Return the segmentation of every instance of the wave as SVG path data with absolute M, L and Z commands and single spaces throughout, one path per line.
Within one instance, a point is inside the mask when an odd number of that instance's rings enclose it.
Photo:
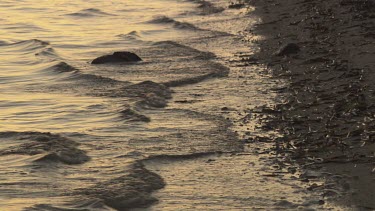
M 107 95 L 108 97 L 121 98 L 131 98 L 136 100 L 134 108 L 127 108 L 121 111 L 120 112 L 121 117 L 128 121 L 132 121 L 151 122 L 150 118 L 139 113 L 138 112 L 139 109 L 162 108 L 166 107 L 168 99 L 172 99 L 172 90 L 168 87 L 163 84 L 150 81 L 144 81 L 139 83 L 122 86 L 116 89 L 112 89 Z
M 20 52 L 29 51 L 35 51 L 39 49 L 44 48 L 50 45 L 50 43 L 49 42 L 37 39 L 29 39 L 31 40 L 26 40 L 13 43 L 5 43 L 0 46 L 3 47 L 11 47 L 13 51 L 22 51 Z
M 165 160 L 174 161 L 184 160 L 200 158 L 204 157 L 208 157 L 210 156 L 223 154 L 224 152 L 219 151 L 216 151 L 212 152 L 201 152 L 188 154 L 174 155 L 155 155 L 144 159 L 143 161 L 147 166 L 147 162 L 161 162 Z
M 14 60 L 18 59 L 27 60 L 31 62 L 35 62 L 35 56 L 48 62 L 48 61 L 52 61 L 61 59 L 59 55 L 56 52 L 54 48 L 52 48 L 49 42 L 37 39 L 31 39 L 29 40 L 25 40 L 12 43 L 6 43 L 0 44 L 0 48 L 5 52 L 8 54 L 16 56 Z M 25 64 L 20 62 L 20 65 Z
M 84 73 L 78 70 L 70 72 L 63 76 L 59 78 L 58 83 L 51 85 L 47 87 L 49 91 L 58 92 L 64 92 L 73 93 L 81 95 L 100 97 L 98 96 L 114 97 L 118 97 L 113 93 L 117 91 L 117 87 L 121 87 L 126 86 L 130 84 L 130 82 L 123 81 L 119 81 L 114 79 L 98 75 L 92 74 Z
M 0 39 L 0 46 L 9 45 L 9 43 L 5 41 L 1 41 Z
M 140 37 L 140 33 L 137 31 L 132 31 L 126 34 L 122 34 L 116 35 L 119 37 L 128 37 L 139 38 Z
M 0 149 L 0 156 L 15 155 L 27 155 L 37 157 L 32 161 L 40 163 L 43 162 L 48 162 L 70 164 L 81 164 L 86 162 L 90 160 L 90 157 L 86 155 L 86 152 L 77 148 L 79 145 L 78 143 L 72 140 L 57 134 L 37 132 L 0 132 L 0 141 L 8 140 L 12 140 L 12 142 L 19 142 L 19 144 Z
M 151 93 L 152 94 L 165 99 L 169 99 L 172 98 L 171 94 L 173 93 L 172 92 L 169 88 L 162 84 L 157 83 L 152 81 L 146 81 L 139 83 L 130 85 L 123 87 L 116 91 L 115 96 L 118 97 L 132 97 L 144 99 L 148 97 Z
M 162 42 L 157 42 L 152 45 L 159 47 L 161 49 L 166 49 L 169 51 L 173 50 L 173 55 L 176 56 L 182 55 L 183 56 L 194 56 L 196 60 L 197 59 L 205 59 L 207 60 L 216 58 L 216 56 L 214 53 L 197 50 L 197 49 L 184 45 L 178 43 L 173 41 L 160 41 Z M 189 58 L 190 61 L 193 58 Z
M 71 75 L 79 74 L 79 70 L 63 61 L 60 61 L 59 58 L 55 58 L 57 59 L 50 57 L 52 58 L 48 58 L 48 59 L 53 61 L 43 61 L 33 67 L 33 72 L 30 74 L 34 74 L 34 77 L 43 77 L 43 79 L 47 80 L 48 78 L 49 82 L 50 82 L 58 80 L 63 80 L 73 76 Z M 69 73 L 70 74 L 65 74 L 65 73 Z
M 49 31 L 36 25 L 29 23 L 17 23 L 13 24 L 4 24 L 2 30 L 6 30 L 17 31 L 19 33 L 28 33 L 38 31 L 44 31 L 44 32 Z
M 31 39 L 29 40 L 24 40 L 16 42 L 11 43 L 3 42 L 0 41 L 0 48 L 5 52 L 8 54 L 18 56 L 13 59 L 20 59 L 35 60 L 35 56 L 39 58 L 45 59 L 45 61 L 52 61 L 61 59 L 57 52 L 55 50 L 50 44 L 48 41 L 41 40 L 37 39 Z
M 141 114 L 134 110 L 130 108 L 128 108 L 121 111 L 120 112 L 121 117 L 125 119 L 127 121 L 134 122 L 132 121 L 139 122 L 149 122 L 151 121 L 149 117 L 146 116 Z
M 197 4 L 198 4 L 198 7 L 197 7 L 200 11 L 199 10 L 198 14 L 203 15 L 207 15 L 217 13 L 219 13 L 225 10 L 223 7 L 217 7 L 212 3 L 208 1 L 204 0 L 186 0 Z
M 129 82 L 127 82 L 119 81 L 114 79 L 98 75 L 93 74 L 89 74 L 83 73 L 79 71 L 74 71 L 72 75 L 66 78 L 67 79 L 71 81 L 80 81 L 80 82 L 84 81 L 88 84 L 85 85 L 92 86 L 93 84 L 91 83 L 97 83 L 102 85 L 103 83 L 108 85 L 119 84 L 125 84 Z
M 29 208 L 23 209 L 26 211 L 88 211 L 86 210 L 95 211 L 113 211 L 115 210 L 105 205 L 102 200 L 82 200 L 84 201 L 75 202 L 60 206 L 55 206 L 47 204 L 39 204 Z
M 139 37 L 139 33 L 136 31 L 132 31 L 127 34 L 128 35 Z
M 74 67 L 70 65 L 65 62 L 58 62 L 51 67 L 49 68 L 55 71 L 59 73 L 72 72 L 74 72 L 78 70 Z
M 141 37 L 139 32 L 137 31 L 132 31 L 126 34 L 121 34 L 115 36 L 117 37 L 124 38 L 130 40 L 137 40 Z
M 142 31 L 132 31 L 128 33 L 124 34 L 119 34 L 115 36 L 122 39 L 120 40 L 125 40 L 129 42 L 133 45 L 138 45 L 147 46 L 152 44 L 153 42 L 146 39 L 142 39 L 145 37 L 143 36 L 149 36 L 149 33 L 153 34 L 152 31 L 153 30 L 146 31 L 148 30 L 144 31 L 140 30 Z
M 143 100 L 138 101 L 136 104 L 137 107 L 144 108 L 163 108 L 167 106 L 167 99 L 161 96 L 159 96 L 154 93 L 149 93 L 145 95 Z
M 148 23 L 157 24 L 167 24 L 171 25 L 175 28 L 177 29 L 192 30 L 203 30 L 197 27 L 192 24 L 185 22 L 180 22 L 166 16 L 158 16 L 153 19 L 149 21 L 148 22 Z
M 202 75 L 197 76 L 193 77 L 179 79 L 171 81 L 165 82 L 163 84 L 168 87 L 175 87 L 187 85 L 194 84 L 207 80 L 213 78 L 226 77 L 229 73 L 229 69 L 227 68 L 225 69 L 223 69 Z
M 126 97 L 135 99 L 139 99 L 136 103 L 136 107 L 141 108 L 164 108 L 167 104 L 167 100 L 172 98 L 172 91 L 166 86 L 162 84 L 151 81 L 146 81 L 135 84 L 128 85 L 120 88 L 111 92 L 110 97 Z M 130 110 L 125 110 L 125 118 L 132 114 L 130 119 L 134 119 L 136 115 L 138 120 L 140 119 L 146 122 L 148 117 L 142 117 Z
M 151 194 L 155 191 L 164 188 L 166 184 L 163 178 L 157 174 L 147 169 L 147 165 L 151 162 L 157 162 L 155 163 L 163 162 L 163 160 L 176 161 L 181 160 L 192 159 L 211 156 L 220 154 L 223 152 L 205 152 L 203 153 L 196 153 L 181 155 L 158 155 L 149 157 L 141 160 L 135 161 L 124 173 L 125 175 L 96 184 L 87 188 L 77 189 L 71 194 L 76 196 L 79 195 L 87 198 L 87 201 L 99 201 L 101 206 L 103 202 L 107 206 L 108 206 L 117 210 L 128 210 L 136 208 L 145 208 L 159 201 Z
M 60 59 L 60 57 L 55 50 L 55 49 L 49 46 L 46 46 L 36 53 L 35 52 L 35 56 L 41 57 L 49 59 Z
M 108 12 L 103 12 L 102 10 L 94 8 L 90 8 L 88 9 L 84 9 L 74 13 L 66 14 L 67 16 L 82 17 L 90 17 L 107 16 L 115 16 L 115 14 L 107 13 Z
M 190 61 L 195 60 L 196 62 L 203 61 L 205 62 L 205 69 L 201 68 L 194 74 L 195 76 L 186 77 L 168 81 L 161 83 L 167 87 L 174 87 L 181 86 L 198 83 L 212 78 L 225 77 L 229 74 L 229 68 L 221 64 L 214 62 L 210 62 L 208 61 L 216 58 L 216 55 L 214 53 L 203 51 L 198 50 L 194 48 L 177 43 L 173 41 L 161 41 L 163 42 L 158 42 L 154 44 L 160 52 L 160 49 L 166 49 L 170 52 L 173 52 L 173 57 L 178 57 L 183 60 L 186 59 Z
M 150 194 L 154 191 L 163 188 L 165 184 L 164 180 L 158 175 L 146 169 L 141 161 L 138 161 L 127 170 L 123 172 L 126 174 L 117 178 L 102 182 L 88 188 L 82 189 L 77 189 L 74 194 L 82 195 L 91 199 L 101 199 L 108 206 L 118 210 L 128 210 L 132 208 L 144 208 L 154 203 L 158 200 Z
M 111 85 L 116 84 L 120 84 L 124 85 L 129 83 L 130 82 L 125 82 L 102 76 L 88 73 L 85 73 L 71 65 L 63 61 L 53 61 L 51 65 L 46 68 L 42 69 L 45 71 L 51 72 L 52 71 L 58 73 L 70 73 L 61 78 L 59 78 L 59 81 L 62 81 L 75 83 L 79 83 L 80 86 L 91 86 L 96 83 L 97 85 L 101 85 L 106 84 Z
M 37 39 L 29 39 L 31 40 L 27 40 L 16 42 L 9 45 L 21 45 L 25 44 L 26 45 L 31 45 L 29 44 L 33 45 L 42 46 L 46 46 L 50 44 L 49 42 Z

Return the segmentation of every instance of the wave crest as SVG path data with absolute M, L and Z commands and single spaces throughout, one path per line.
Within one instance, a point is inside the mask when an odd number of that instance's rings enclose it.
M 103 200 L 106 205 L 119 210 L 127 210 L 133 208 L 139 208 L 146 207 L 158 200 L 150 194 L 154 191 L 163 188 L 165 184 L 164 180 L 158 175 L 146 169 L 141 162 L 137 162 L 131 166 L 129 170 L 127 170 L 125 175 L 108 181 L 102 182 L 91 187 L 85 189 L 77 190 L 78 194 L 86 196 L 90 198 L 95 198 Z
M 201 29 L 197 27 L 192 24 L 185 22 L 183 22 L 177 21 L 173 19 L 166 16 L 156 16 L 156 17 L 148 22 L 148 23 L 157 24 L 167 24 L 171 25 L 175 28 L 177 29 L 190 30 L 201 30 Z
M 33 162 L 41 162 L 45 161 L 54 162 L 59 162 L 67 164 L 79 164 L 84 163 L 90 160 L 90 157 L 86 155 L 85 151 L 79 149 L 76 147 L 80 144 L 72 140 L 62 136 L 58 134 L 35 132 L 0 132 L 0 140 L 11 140 L 15 142 L 21 142 L 20 144 L 7 147 L 0 150 L 0 156 L 15 155 L 28 155 L 32 156 L 39 155 Z
M 115 16 L 115 15 L 110 13 L 104 12 L 102 10 L 94 8 L 87 8 L 89 9 L 84 9 L 74 13 L 67 14 L 67 16 L 82 17 L 90 17 L 107 16 Z

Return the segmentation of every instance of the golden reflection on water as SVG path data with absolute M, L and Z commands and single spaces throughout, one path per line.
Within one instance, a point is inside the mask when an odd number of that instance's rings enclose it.
M 104 99 L 89 97 L 77 97 L 59 94 L 37 93 L 18 93 L 14 94 L 0 94 L 0 103 L 2 107 L 0 115 L 0 127 L 2 131 L 42 131 L 49 132 L 53 131 L 58 132 L 84 132 L 89 129 L 104 126 L 108 126 L 110 121 L 115 116 L 108 110 L 104 113 L 105 103 Z
M 113 40 L 116 35 L 121 34 L 126 34 L 133 31 L 140 31 L 144 30 L 151 31 L 156 31 L 160 30 L 160 26 L 144 24 L 155 14 L 172 15 L 178 14 L 178 8 L 191 8 L 191 4 L 187 3 L 172 4 L 168 4 L 168 10 L 165 10 L 166 2 L 161 0 L 157 1 L 142 1 L 136 0 L 118 1 L 50 1 L 46 0 L 42 1 L 34 2 L 30 0 L 20 2 L 8 1 L 2 4 L 6 3 L 12 6 L 6 7 L 2 7 L 0 2 L 0 14 L 2 14 L 2 26 L 0 26 L 0 31 L 3 31 L 0 36 L 0 40 L 23 40 L 36 38 L 61 43 L 85 44 Z
M 99 1 L 43 0 L 39 1 L 29 0 L 21 1 L 5 0 L 0 2 L 0 22 L 0 40 L 9 43 L 37 39 L 45 43 L 30 42 L 16 45 L 0 46 L 0 88 L 2 92 L 0 96 L 0 126 L 1 130 L 13 130 L 18 131 L 29 130 L 46 131 L 50 130 L 57 131 L 65 130 L 70 131 L 82 131 L 103 126 L 113 122 L 114 115 L 109 115 L 111 108 L 103 112 L 103 108 L 84 111 L 89 106 L 103 103 L 103 99 L 98 99 L 91 97 L 78 97 L 67 94 L 48 94 L 48 86 L 59 78 L 63 78 L 63 72 L 57 76 L 48 68 L 57 60 L 65 62 L 79 68 L 86 66 L 89 61 L 97 56 L 116 50 L 137 46 L 133 40 L 125 40 L 118 36 L 134 31 L 142 34 L 142 40 L 167 40 L 176 36 L 180 32 L 168 30 L 164 26 L 146 23 L 156 15 L 175 15 L 192 7 L 192 3 L 168 3 L 164 0 L 149 1 L 143 0 L 126 0 Z M 39 84 L 43 87 L 39 93 L 34 87 Z M 25 91 L 31 88 L 34 89 L 32 94 Z

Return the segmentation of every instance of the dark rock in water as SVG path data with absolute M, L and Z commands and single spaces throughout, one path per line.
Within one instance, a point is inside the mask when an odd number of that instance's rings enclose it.
M 246 6 L 245 5 L 244 3 L 234 3 L 232 2 L 228 7 L 228 8 L 233 9 L 240 9 Z
M 300 47 L 297 44 L 293 43 L 288 43 L 288 44 L 281 46 L 279 50 L 277 51 L 276 51 L 275 55 L 280 56 L 286 56 L 291 54 L 295 54 L 299 52 L 300 51 Z
M 139 56 L 134 53 L 125 51 L 121 52 L 115 52 L 111 55 L 105 55 L 97 58 L 92 61 L 91 64 L 99 64 L 114 63 L 131 62 L 135 62 L 142 61 L 142 60 Z
M 224 111 L 228 111 L 230 109 L 227 107 L 222 107 L 221 110 Z

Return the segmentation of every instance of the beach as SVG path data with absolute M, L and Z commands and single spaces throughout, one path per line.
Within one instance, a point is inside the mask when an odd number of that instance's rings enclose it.
M 373 137 L 374 97 L 373 74 L 374 64 L 374 1 L 268 1 L 264 3 L 252 0 L 251 4 L 256 7 L 263 18 L 263 22 L 251 33 L 261 33 L 266 37 L 260 44 L 262 50 L 257 57 L 271 69 L 273 77 L 284 78 L 289 81 L 288 85 L 276 91 L 285 96 L 285 101 L 271 109 L 272 113 L 268 127 L 280 131 L 285 135 L 276 141 L 278 145 L 276 150 L 285 156 L 289 156 L 303 167 L 307 173 L 303 178 L 307 182 L 310 178 L 323 177 L 326 181 L 324 185 L 311 184 L 311 190 L 325 190 L 325 195 L 334 197 L 338 202 L 343 204 L 350 209 L 359 210 L 373 210 L 375 206 L 373 201 L 374 195 L 374 141 Z

